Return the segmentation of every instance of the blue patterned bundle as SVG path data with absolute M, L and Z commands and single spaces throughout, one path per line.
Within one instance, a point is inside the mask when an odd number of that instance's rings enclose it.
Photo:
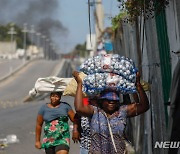
M 123 94 L 132 93 L 136 92 L 135 84 L 136 78 L 136 74 L 137 70 L 132 60 L 128 58 L 122 57 L 117 54 L 108 54 L 106 55 L 98 56 L 87 59 L 80 67 L 80 71 L 81 71 L 88 75 L 83 79 L 84 92 L 88 94 L 89 95 L 95 95 L 106 89 L 110 89 L 118 91 L 122 93 Z

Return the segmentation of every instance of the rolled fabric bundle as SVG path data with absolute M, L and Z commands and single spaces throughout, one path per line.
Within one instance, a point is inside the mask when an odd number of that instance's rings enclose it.
M 71 96 L 75 97 L 76 94 L 77 84 L 76 80 L 73 78 L 72 79 L 67 85 L 63 93 L 64 96 L 68 95 L 66 96 Z M 84 80 L 84 79 L 87 75 L 82 72 L 80 72 L 79 75 L 82 80 Z M 83 97 L 88 97 L 86 93 L 83 93 Z
M 37 92 L 35 88 L 31 88 L 33 89 L 29 91 L 29 96 L 33 98 L 33 97 L 37 96 L 38 93 Z
M 73 78 L 61 78 L 54 76 L 49 76 L 51 77 L 39 78 L 38 78 L 36 82 L 34 87 L 38 93 L 54 92 L 63 92 L 69 83 L 72 79 Z
M 52 92 L 64 92 L 64 90 L 65 90 L 67 86 L 73 78 L 61 78 L 54 76 L 48 76 L 50 77 L 46 77 L 38 78 L 37 81 L 36 81 L 33 89 L 29 91 L 29 95 L 30 97 L 34 97 L 39 94 L 47 93 Z
M 77 84 L 74 78 L 62 78 L 54 76 L 51 76 L 47 77 L 42 77 L 37 79 L 33 88 L 29 92 L 29 97 L 32 98 L 38 97 L 39 95 L 52 92 L 62 92 L 64 96 L 75 96 L 76 94 Z M 83 80 L 86 75 L 82 72 L 79 73 L 81 74 L 79 74 L 82 79 Z M 84 93 L 83 92 L 83 97 L 87 97 L 88 96 Z M 30 98 L 26 98 L 26 100 L 28 99 Z

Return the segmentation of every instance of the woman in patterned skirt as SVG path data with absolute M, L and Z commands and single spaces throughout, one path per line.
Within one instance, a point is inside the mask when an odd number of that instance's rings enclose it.
M 78 114 L 85 116 L 87 116 L 91 118 L 90 128 L 91 130 L 91 141 L 90 154 L 124 154 L 126 150 L 125 147 L 124 135 L 124 131 L 126 126 L 126 121 L 128 117 L 131 117 L 136 116 L 145 112 L 149 109 L 149 102 L 147 97 L 140 83 L 140 76 L 137 72 L 136 83 L 137 90 L 139 94 L 139 101 L 126 105 L 122 105 L 120 104 L 119 95 L 117 92 L 113 91 L 103 91 L 100 95 L 100 97 L 97 102 L 99 105 L 99 107 L 91 106 L 93 105 L 88 105 L 84 106 L 82 102 L 82 80 L 79 76 L 79 73 L 75 71 L 73 74 L 74 77 L 77 82 L 77 89 L 74 104 L 75 104 L 75 108 Z
M 41 148 L 45 148 L 45 150 L 46 154 L 68 154 L 70 141 L 70 135 L 68 121 L 69 117 L 72 122 L 74 121 L 74 116 L 75 114 L 71 107 L 68 103 L 60 101 L 62 93 L 58 92 L 52 92 L 50 95 L 50 103 L 45 103 L 47 104 L 42 105 L 38 113 L 36 125 L 36 138 L 35 147 L 39 149 Z M 44 131 L 44 135 L 42 143 L 40 142 L 42 126 L 45 121 Z

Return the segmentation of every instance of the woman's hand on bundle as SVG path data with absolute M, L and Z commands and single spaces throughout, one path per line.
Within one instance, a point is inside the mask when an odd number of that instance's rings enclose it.
M 79 72 L 75 71 L 71 74 L 74 76 L 74 77 L 77 83 L 80 84 L 78 83 L 82 84 L 82 80 L 79 75 Z
M 40 141 L 36 141 L 35 146 L 37 149 L 41 149 L 41 142 Z
M 128 112 L 127 110 L 128 114 L 128 117 L 131 117 L 136 116 L 145 112 L 149 109 L 149 102 L 147 96 L 142 87 L 140 83 L 140 74 L 141 73 L 137 72 L 136 77 L 136 87 L 139 94 L 140 95 L 134 94 L 135 97 L 134 98 L 136 102 L 133 103 L 128 105 L 128 110 L 127 108 Z

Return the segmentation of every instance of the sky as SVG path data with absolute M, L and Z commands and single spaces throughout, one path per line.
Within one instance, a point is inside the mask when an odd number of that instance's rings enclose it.
M 78 44 L 83 44 L 86 40 L 86 36 L 89 32 L 88 13 L 88 0 L 0 0 L 0 25 L 5 25 L 8 23 L 12 23 L 16 24 L 23 29 L 23 25 L 27 24 L 27 28 L 30 32 L 33 26 L 35 31 L 34 36 L 37 32 L 43 34 L 40 36 L 46 36 L 44 40 L 49 40 L 49 42 L 53 42 L 58 50 L 59 53 L 65 53 L 69 52 Z M 102 0 L 104 9 L 105 16 L 104 27 L 111 26 L 111 21 L 109 17 L 113 17 L 119 13 L 118 3 L 117 0 Z M 94 27 L 92 23 L 91 28 L 93 34 Z M 91 16 L 91 21 L 93 24 L 93 16 Z M 29 38 L 32 33 L 28 32 Z M 90 12 L 93 12 L 92 8 Z M 43 37 L 40 38 L 43 40 Z
M 87 0 L 76 0 L 78 1 L 72 0 L 61 0 L 61 5 L 59 11 L 60 19 L 64 26 L 68 28 L 69 33 L 67 38 L 68 39 L 64 40 L 63 45 L 64 52 L 70 51 L 76 44 L 80 43 L 84 43 L 86 40 L 86 36 L 89 32 L 88 13 L 88 9 Z M 104 27 L 106 27 L 111 26 L 111 22 L 110 17 L 112 17 L 118 14 L 119 12 L 117 0 L 102 0 L 104 9 L 105 16 Z M 94 28 L 92 27 L 92 32 Z M 91 20 L 93 20 L 92 17 Z

